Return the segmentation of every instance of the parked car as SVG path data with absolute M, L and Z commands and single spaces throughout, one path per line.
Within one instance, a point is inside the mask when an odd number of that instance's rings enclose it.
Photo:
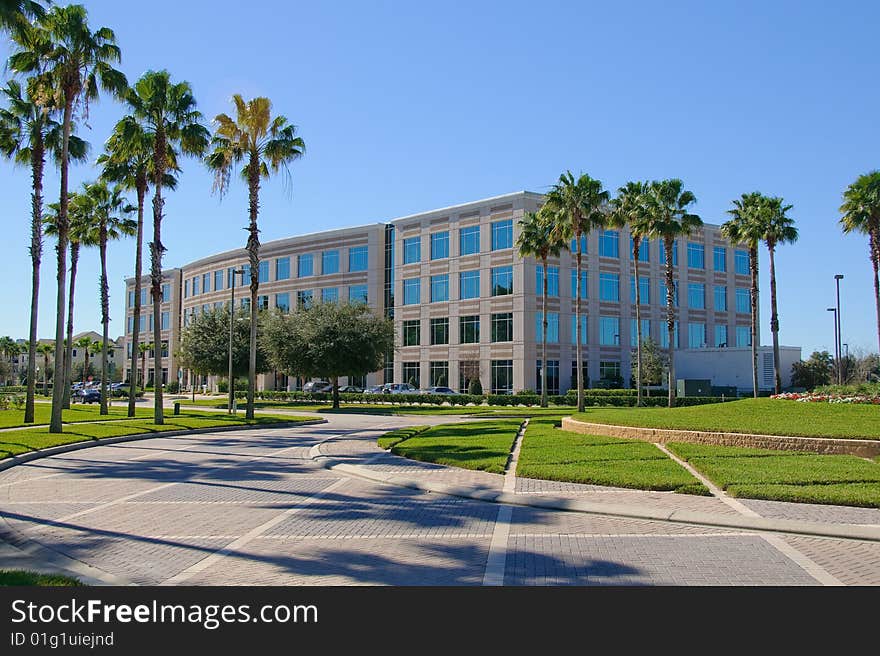
M 306 382 L 303 386 L 303 392 L 319 392 L 332 391 L 332 385 L 327 381 L 319 380 Z
M 364 389 L 360 387 L 351 385 L 343 385 L 345 386 L 340 386 L 339 391 L 341 393 L 363 393 Z
M 383 385 L 377 385 L 366 388 L 364 391 L 365 394 L 379 394 L 383 393 Z
M 408 383 L 386 383 L 382 388 L 382 393 L 389 394 L 413 394 L 418 393 L 418 389 Z
M 73 400 L 85 403 L 100 403 L 101 399 L 101 393 L 100 389 L 81 389 L 83 390 L 78 390 L 72 395 Z
M 456 391 L 448 387 L 439 386 L 435 386 L 420 390 L 420 393 L 427 394 L 455 395 L 458 394 Z

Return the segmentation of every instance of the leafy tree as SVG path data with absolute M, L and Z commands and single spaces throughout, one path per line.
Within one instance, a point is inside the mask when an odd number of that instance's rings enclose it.
M 187 326 L 183 328 L 178 355 L 183 366 L 199 374 L 220 375 L 228 375 L 229 339 L 230 315 L 228 307 L 223 306 L 195 315 Z M 239 308 L 234 314 L 232 347 L 233 365 L 233 375 L 238 376 L 247 374 L 249 370 L 250 314 L 246 308 Z M 257 371 L 262 372 L 269 370 L 264 341 L 261 337 L 258 342 Z
M 661 348 L 658 343 L 649 336 L 643 341 L 641 352 L 641 366 L 640 370 L 633 366 L 633 371 L 641 371 L 641 377 L 640 386 L 652 386 L 661 385 L 663 381 L 663 375 L 668 366 L 668 356 L 664 349 Z M 634 366 L 639 353 L 635 349 L 632 353 L 632 361 Z
M 228 189 L 233 167 L 243 164 L 240 177 L 248 184 L 249 206 L 249 222 L 247 248 L 250 266 L 250 310 L 251 314 L 250 357 L 246 418 L 253 419 L 256 375 L 258 291 L 259 283 L 259 232 L 257 223 L 259 208 L 259 195 L 261 180 L 269 178 L 271 173 L 288 172 L 288 165 L 305 154 L 305 143 L 296 134 L 296 128 L 283 116 L 272 117 L 272 105 L 268 98 L 258 97 L 246 102 L 238 93 L 232 98 L 236 111 L 236 119 L 221 113 L 214 118 L 217 127 L 212 143 L 213 150 L 207 158 L 208 166 L 216 172 L 214 187 L 222 196 Z
M 829 384 L 833 368 L 833 357 L 826 351 L 814 351 L 807 361 L 795 362 L 792 366 L 792 374 L 791 381 L 793 387 L 801 387 L 811 390 L 818 386 Z
M 265 345 L 273 366 L 288 373 L 306 377 L 324 377 L 333 383 L 333 408 L 339 408 L 338 380 L 341 375 L 364 375 L 382 368 L 385 356 L 394 346 L 394 328 L 392 320 L 380 317 L 363 304 L 316 303 L 291 315 L 275 310 L 264 314 Z

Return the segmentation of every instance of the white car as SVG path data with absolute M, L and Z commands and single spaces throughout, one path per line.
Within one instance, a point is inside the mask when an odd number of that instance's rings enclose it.
M 425 394 L 453 395 L 459 394 L 459 393 L 448 387 L 440 386 L 435 386 L 420 390 L 420 393 Z
M 382 389 L 382 393 L 387 394 L 414 394 L 418 393 L 417 388 L 407 383 L 386 383 Z
M 306 382 L 303 386 L 303 392 L 317 392 L 332 391 L 332 385 L 327 381 L 316 380 L 318 381 L 312 381 Z

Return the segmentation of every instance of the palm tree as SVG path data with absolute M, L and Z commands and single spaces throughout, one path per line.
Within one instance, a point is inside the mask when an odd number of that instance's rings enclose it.
M 83 351 L 84 355 L 84 363 L 82 371 L 81 382 L 85 384 L 89 367 L 89 358 L 91 353 L 92 341 L 90 337 L 86 335 L 81 337 L 74 342 L 73 346 Z
M 2 354 L 4 359 L 9 360 L 14 356 L 17 356 L 19 352 L 19 346 L 10 336 L 0 337 L 0 354 Z M 4 384 L 8 384 L 9 376 L 7 375 L 0 381 Z M 8 373 L 11 375 L 11 368 Z
M 246 102 L 238 93 L 232 97 L 236 112 L 235 119 L 225 114 L 218 114 L 214 120 L 217 126 L 212 141 L 212 151 L 207 158 L 208 166 L 216 172 L 214 188 L 222 195 L 228 190 L 233 168 L 242 163 L 241 177 L 248 184 L 249 200 L 249 234 L 246 247 L 249 255 L 250 269 L 250 309 L 251 315 L 248 394 L 246 418 L 253 419 L 256 375 L 258 291 L 259 285 L 259 232 L 257 223 L 261 180 L 283 171 L 289 175 L 288 165 L 305 154 L 305 143 L 296 134 L 296 128 L 283 116 L 272 117 L 272 105 L 268 98 L 258 97 Z
M 45 9 L 40 3 L 33 0 L 0 0 L 0 29 L 7 29 L 13 32 L 27 25 L 28 19 L 36 19 L 45 15 Z
M 202 122 L 202 115 L 196 108 L 196 102 L 188 82 L 172 83 L 168 71 L 148 71 L 136 83 L 126 97 L 132 116 L 141 126 L 152 142 L 153 224 L 153 239 L 150 244 L 151 262 L 151 294 L 154 323 L 154 375 L 156 379 L 154 386 L 154 423 L 164 424 L 164 416 L 162 403 L 161 368 L 162 349 L 160 311 L 162 296 L 162 255 L 165 249 L 161 241 L 161 226 L 164 203 L 162 192 L 167 172 L 176 167 L 176 153 L 173 161 L 168 158 L 169 150 L 193 156 L 202 157 L 208 146 L 209 132 Z
M 578 411 L 584 412 L 582 345 L 580 330 L 582 314 L 581 274 L 582 268 L 581 236 L 589 233 L 592 229 L 604 226 L 607 220 L 608 191 L 604 190 L 601 182 L 583 173 L 576 180 L 570 170 L 561 175 L 556 185 L 548 192 L 545 203 L 551 216 L 559 237 L 566 240 L 574 238 L 576 243 L 576 338 L 576 364 Z
M 118 185 L 111 189 L 104 181 L 85 185 L 84 192 L 90 203 L 92 214 L 91 228 L 85 238 L 89 245 L 96 245 L 99 249 L 101 269 L 100 282 L 100 291 L 102 322 L 101 361 L 101 384 L 100 415 L 108 414 L 107 400 L 108 394 L 108 384 L 109 304 L 109 288 L 107 276 L 107 263 L 106 258 L 108 241 L 119 240 L 122 236 L 134 236 L 137 231 L 137 222 L 125 217 L 136 210 L 124 197 L 122 188 Z
M 780 394 L 782 385 L 781 381 L 779 343 L 779 324 L 777 302 L 775 263 L 775 249 L 779 244 L 794 243 L 798 238 L 798 230 L 794 224 L 794 220 L 785 213 L 794 206 L 784 204 L 782 198 L 775 197 L 768 199 L 767 216 L 764 235 L 764 242 L 769 252 L 769 267 L 771 302 L 771 328 L 773 343 L 775 382 L 775 393 Z
M 44 396 L 48 396 L 48 377 L 49 357 L 56 353 L 54 343 L 50 342 L 43 342 L 38 344 L 37 348 L 37 352 L 43 356 L 44 360 L 44 373 L 43 380 Z
M 758 296 L 758 247 L 764 237 L 767 225 L 768 199 L 759 192 L 750 192 L 733 201 L 734 209 L 727 211 L 734 218 L 721 225 L 721 232 L 731 243 L 743 243 L 748 248 L 751 283 L 750 290 L 751 352 L 753 375 L 753 397 L 758 398 L 757 332 Z
M 873 270 L 874 296 L 877 318 L 878 343 L 880 343 L 880 171 L 876 170 L 860 176 L 847 188 L 843 195 L 843 203 L 839 210 L 843 216 L 839 221 L 845 234 L 856 232 L 868 235 L 869 244 L 869 255 Z
M 137 200 L 137 231 L 136 238 L 134 302 L 133 313 L 134 319 L 131 335 L 131 344 L 138 344 L 140 337 L 139 319 L 141 311 L 142 262 L 145 198 L 153 176 L 154 135 L 146 130 L 136 117 L 129 115 L 124 117 L 117 123 L 111 136 L 106 143 L 106 152 L 99 157 L 97 163 L 104 168 L 100 176 L 105 181 L 120 183 L 125 189 L 135 191 Z M 133 348 L 131 356 L 128 416 L 135 417 L 138 355 Z M 177 172 L 176 155 L 170 146 L 166 151 L 168 170 Z M 170 172 L 164 176 L 163 187 L 171 189 L 176 188 L 176 177 Z
M 69 142 L 74 120 L 74 111 L 81 107 L 83 116 L 87 116 L 89 101 L 96 99 L 99 93 L 99 84 L 107 91 L 119 95 L 127 88 L 125 76 L 111 65 L 121 59 L 114 32 L 105 26 L 93 32 L 88 26 L 86 9 L 80 5 L 69 5 L 64 7 L 54 6 L 38 21 L 38 37 L 35 48 L 14 52 L 9 61 L 10 68 L 17 73 L 34 74 L 33 87 L 45 103 L 63 110 L 59 212 L 58 217 L 57 277 L 58 283 L 56 311 L 55 359 L 56 367 L 64 361 L 64 332 L 67 254 L 69 232 L 68 211 L 69 199 L 68 192 Z M 49 433 L 62 433 L 62 408 L 65 384 L 54 387 Z
M 146 374 L 146 370 L 145 366 L 147 353 L 153 348 L 153 343 L 149 342 L 143 342 L 137 344 L 137 352 L 141 358 L 141 368 L 142 382 L 141 386 L 142 390 L 145 390 L 147 381 Z
M 648 221 L 649 216 L 647 198 L 649 186 L 648 182 L 631 181 L 619 188 L 617 197 L 612 200 L 611 222 L 618 227 L 629 226 L 629 230 L 632 240 L 632 252 L 634 271 L 635 306 L 637 343 L 636 350 L 636 370 L 637 406 L 642 406 L 642 366 L 641 347 L 642 341 L 641 302 L 639 264 L 642 241 L 649 230 Z
M 646 199 L 648 214 L 641 230 L 643 235 L 661 240 L 664 246 L 666 263 L 665 268 L 668 340 L 669 344 L 668 407 L 674 407 L 675 380 L 674 373 L 675 331 L 675 293 L 673 265 L 673 248 L 677 237 L 690 235 L 693 230 L 703 224 L 699 216 L 688 211 L 689 207 L 697 201 L 692 192 L 684 189 L 683 182 L 677 178 L 658 181 L 652 181 L 648 187 Z
M 517 242 L 518 254 L 523 257 L 531 256 L 541 260 L 543 272 L 542 315 L 542 356 L 541 379 L 541 407 L 547 407 L 547 336 L 548 328 L 547 309 L 548 287 L 548 257 L 558 257 L 565 246 L 565 240 L 560 237 L 559 231 L 554 229 L 553 218 L 549 210 L 545 210 L 545 205 L 537 213 L 527 212 L 520 222 L 521 229 Z

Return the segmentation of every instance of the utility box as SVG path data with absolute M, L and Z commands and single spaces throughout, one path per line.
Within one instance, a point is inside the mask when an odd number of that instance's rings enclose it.
M 712 396 L 712 388 L 711 381 L 707 379 L 677 379 L 677 396 L 681 397 Z

